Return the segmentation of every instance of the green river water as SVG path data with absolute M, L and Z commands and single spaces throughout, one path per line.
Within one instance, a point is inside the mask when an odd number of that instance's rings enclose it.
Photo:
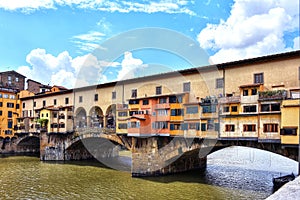
M 264 199 L 272 193 L 272 177 L 279 174 L 271 171 L 252 169 L 247 169 L 238 165 L 233 165 L 229 163 L 224 164 L 220 164 L 220 159 L 222 156 L 209 158 L 206 172 L 195 171 L 174 175 L 160 177 L 142 178 L 132 178 L 130 173 L 111 169 L 102 166 L 96 162 L 86 162 L 50 163 L 40 162 L 38 158 L 22 156 L 7 156 L 0 158 L 0 199 L 62 199 L 140 199 L 144 200 L 149 199 L 223 199 Z M 124 164 L 130 162 L 129 158 L 121 157 L 120 162 Z M 234 164 L 238 160 L 232 160 Z

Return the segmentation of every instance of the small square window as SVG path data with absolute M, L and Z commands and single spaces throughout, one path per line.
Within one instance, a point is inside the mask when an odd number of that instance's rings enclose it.
M 183 91 L 186 92 L 190 92 L 190 82 L 185 82 L 187 83 L 183 83 Z
M 114 90 L 112 93 L 112 99 L 116 99 L 116 92 Z
M 223 78 L 219 78 L 217 79 L 216 80 L 216 88 L 223 88 L 224 86 L 224 79 Z
M 134 98 L 138 97 L 137 96 L 137 89 L 132 89 L 132 93 L 131 97 Z
M 162 87 L 161 86 L 157 86 L 156 89 L 156 95 L 160 95 L 162 92 Z
M 264 78 L 263 73 L 256 73 L 258 74 L 254 74 L 254 83 L 264 83 Z
M 248 96 L 248 89 L 244 89 L 246 90 L 243 90 L 243 96 Z

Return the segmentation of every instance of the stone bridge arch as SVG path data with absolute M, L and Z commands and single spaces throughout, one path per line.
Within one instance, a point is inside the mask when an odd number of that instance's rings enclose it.
M 39 153 L 40 151 L 40 140 L 39 136 L 33 135 L 28 135 L 30 136 L 20 137 L 22 138 L 17 138 L 13 141 L 11 142 L 15 143 L 16 148 L 17 152 L 24 152 Z

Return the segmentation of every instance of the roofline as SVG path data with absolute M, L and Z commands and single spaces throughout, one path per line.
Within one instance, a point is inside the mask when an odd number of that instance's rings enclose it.
M 21 98 L 22 102 L 24 100 L 35 99 L 47 97 L 49 96 L 60 95 L 66 94 L 73 93 L 73 89 L 69 89 L 71 90 L 66 90 L 55 92 L 46 93 L 34 95 L 34 96 L 25 97 Z
M 11 73 L 9 72 L 15 73 L 19 75 L 24 78 L 25 78 L 27 77 L 19 73 L 14 70 L 12 70 L 8 71 L 0 72 L 0 74 Z

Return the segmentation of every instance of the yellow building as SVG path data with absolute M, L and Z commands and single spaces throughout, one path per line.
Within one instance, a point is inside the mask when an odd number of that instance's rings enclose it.
M 292 99 L 288 100 L 284 100 L 282 103 L 281 112 L 281 125 L 280 127 L 281 143 L 286 144 L 299 144 L 299 128 L 300 120 L 299 122 L 300 104 L 300 99 Z
M 21 112 L 20 104 L 20 100 L 18 98 L 18 94 L 17 96 L 16 91 L 12 90 L 13 89 L 0 88 L 0 138 L 13 138 L 17 129 L 17 119 L 19 116 Z

